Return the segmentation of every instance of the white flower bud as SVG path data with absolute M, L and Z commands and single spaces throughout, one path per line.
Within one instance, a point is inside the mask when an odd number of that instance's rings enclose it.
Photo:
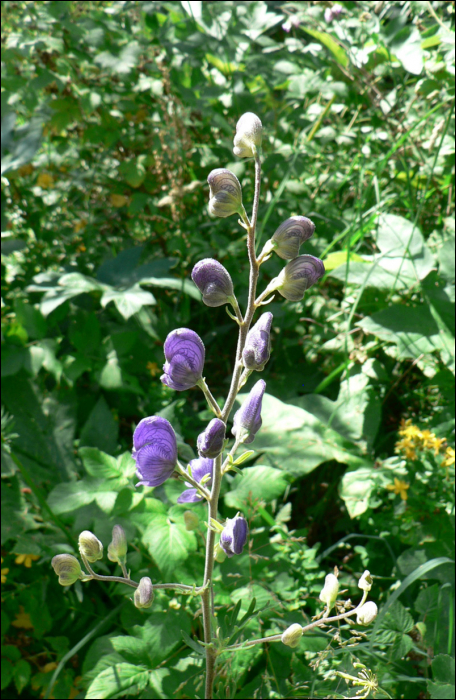
M 368 601 L 360 608 L 357 614 L 357 624 L 366 626 L 372 623 L 375 619 L 378 613 L 378 608 L 376 604 L 372 601 Z
M 330 610 L 334 606 L 338 593 L 339 585 L 337 577 L 333 574 L 328 574 L 325 579 L 325 584 L 319 596 L 321 601 L 325 603 Z
M 234 147 L 233 151 L 235 155 L 243 158 L 255 156 L 255 151 L 261 147 L 262 137 L 262 124 L 260 120 L 255 114 L 249 112 L 242 115 L 236 126 L 236 134 L 234 138 Z
M 60 554 L 53 557 L 51 564 L 59 578 L 60 585 L 64 586 L 68 586 L 73 584 L 80 578 L 82 577 L 82 572 L 78 559 L 72 555 L 68 554 Z
M 79 551 L 91 564 L 103 558 L 103 545 L 93 533 L 89 531 L 82 531 L 79 536 Z
M 303 633 L 303 629 L 301 625 L 296 622 L 286 629 L 282 635 L 281 640 L 284 644 L 292 648 L 297 647 L 301 638 Z
M 365 570 L 363 574 L 358 583 L 358 587 L 362 590 L 366 592 L 370 591 L 372 587 L 373 581 L 369 571 Z
M 120 525 L 114 525 L 112 533 L 112 540 L 108 547 L 108 558 L 110 561 L 125 565 L 126 561 L 127 547 L 126 533 Z
M 145 609 L 149 608 L 152 604 L 154 599 L 154 595 L 152 582 L 149 577 L 144 577 L 140 579 L 139 585 L 134 594 L 134 602 L 135 606 L 139 609 Z

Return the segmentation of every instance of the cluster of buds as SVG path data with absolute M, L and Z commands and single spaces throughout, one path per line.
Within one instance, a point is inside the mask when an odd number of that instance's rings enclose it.
M 79 580 L 85 582 L 93 579 L 104 580 L 119 580 L 137 587 L 135 591 L 133 602 L 139 608 L 146 608 L 151 606 L 154 596 L 152 582 L 148 577 L 142 578 L 139 584 L 132 582 L 126 570 L 127 542 L 125 531 L 120 525 L 114 525 L 112 532 L 112 539 L 108 547 L 108 559 L 121 566 L 124 578 L 96 575 L 90 565 L 103 558 L 103 545 L 96 535 L 90 531 L 86 530 L 80 533 L 78 540 L 79 553 L 89 573 L 84 573 L 77 558 L 69 553 L 59 554 L 53 557 L 51 564 L 59 579 L 60 586 L 70 586 Z
M 364 626 L 368 626 L 374 621 L 378 613 L 377 605 L 372 601 L 366 601 L 367 596 L 372 587 L 373 581 L 369 571 L 366 570 L 358 581 L 358 586 L 363 592 L 363 597 L 361 603 L 354 609 L 336 616 L 335 618 L 329 618 L 330 611 L 336 605 L 339 589 L 338 573 L 336 569 L 336 573 L 331 573 L 326 575 L 324 585 L 320 593 L 319 598 L 325 605 L 325 611 L 322 617 L 315 622 L 311 623 L 307 628 L 303 628 L 300 624 L 295 623 L 288 627 L 283 633 L 281 637 L 282 643 L 289 647 L 294 648 L 298 646 L 300 639 L 305 630 L 332 620 L 337 621 L 351 616 L 356 614 L 356 624 Z

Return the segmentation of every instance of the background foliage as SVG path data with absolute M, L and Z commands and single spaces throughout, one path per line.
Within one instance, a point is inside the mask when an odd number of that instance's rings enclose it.
M 241 508 L 250 521 L 250 551 L 216 568 L 216 600 L 222 632 L 228 634 L 255 597 L 260 613 L 244 620 L 246 637 L 274 633 L 319 611 L 318 595 L 325 574 L 337 565 L 347 594 L 358 600 L 356 581 L 366 567 L 375 575 L 374 597 L 381 613 L 365 637 L 358 629 L 316 630 L 295 651 L 278 644 L 253 648 L 224 661 L 219 682 L 219 697 L 350 697 L 355 691 L 333 675 L 335 670 L 352 673 L 357 659 L 377 674 L 381 697 L 454 698 L 454 557 L 454 2 L 344 2 L 341 15 L 324 18 L 330 2 L 2 2 L 2 600 L 2 687 L 7 697 L 166 698 L 201 697 L 202 655 L 187 645 L 202 632 L 197 599 L 159 593 L 150 611 L 136 611 L 122 586 L 90 583 L 62 590 L 49 564 L 56 552 L 75 552 L 78 532 L 90 528 L 107 546 L 113 524 L 120 523 L 128 533 L 131 576 L 198 584 L 202 574 L 205 509 L 195 505 L 201 523 L 197 532 L 186 531 L 177 498 L 182 488 L 172 480 L 153 491 L 135 488 L 130 452 L 133 426 L 144 416 L 160 413 L 171 421 L 179 436 L 182 460 L 194 457 L 195 439 L 209 417 L 198 389 L 180 396 L 160 383 L 164 337 L 176 327 L 189 326 L 201 335 L 207 347 L 206 377 L 217 399 L 226 396 L 236 338 L 224 309 L 206 309 L 190 279 L 191 268 L 200 258 L 216 256 L 231 272 L 241 304 L 247 293 L 246 242 L 234 218 L 214 221 L 207 216 L 207 174 L 215 167 L 230 167 L 242 181 L 245 202 L 252 201 L 251 163 L 235 161 L 231 148 L 235 122 L 244 111 L 257 112 L 265 127 L 263 191 L 260 205 L 259 246 L 290 215 L 305 214 L 318 226 L 305 250 L 324 259 L 328 275 L 298 303 L 274 301 L 273 355 L 263 374 L 267 382 L 262 429 L 254 441 L 255 454 L 240 475 L 227 479 L 220 515 L 227 518 Z M 283 263 L 275 256 L 263 269 L 262 286 L 278 273 Z

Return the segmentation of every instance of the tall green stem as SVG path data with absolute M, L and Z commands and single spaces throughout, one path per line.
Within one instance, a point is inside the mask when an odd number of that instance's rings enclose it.
M 256 308 L 255 303 L 256 289 L 259 272 L 259 266 L 255 252 L 255 234 L 258 212 L 261 177 L 261 161 L 258 153 L 255 153 L 255 190 L 252 215 L 251 221 L 247 224 L 247 249 L 250 266 L 248 302 L 244 319 L 239 315 L 239 331 L 234 371 L 228 396 L 221 415 L 223 422 L 227 422 L 239 389 L 242 370 L 241 359 L 247 336 L 253 317 Z M 206 543 L 206 552 L 202 602 L 204 640 L 206 644 L 210 644 L 213 638 L 212 623 L 213 612 L 212 607 L 212 580 L 214 561 L 215 531 L 208 527 Z M 212 520 L 217 520 L 218 505 L 222 476 L 222 454 L 215 459 L 212 489 L 208 507 L 208 526 Z M 211 700 L 213 696 L 213 685 L 215 676 L 216 650 L 211 646 L 206 646 L 206 671 L 205 694 L 206 700 Z

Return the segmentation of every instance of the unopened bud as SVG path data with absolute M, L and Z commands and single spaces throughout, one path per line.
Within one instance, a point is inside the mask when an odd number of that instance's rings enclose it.
M 184 512 L 183 518 L 184 516 L 185 527 L 187 531 L 191 531 L 196 530 L 199 524 L 199 518 L 196 514 L 189 510 Z
M 214 559 L 219 563 L 223 563 L 225 560 L 227 555 L 220 545 L 221 544 L 217 543 L 214 549 Z
M 362 590 L 366 592 L 370 591 L 372 587 L 373 581 L 369 571 L 367 569 L 363 574 L 358 583 L 358 587 Z
M 281 640 L 284 644 L 292 648 L 294 648 L 298 646 L 303 633 L 303 629 L 301 625 L 296 623 L 288 627 L 282 635 Z
M 327 605 L 329 610 L 333 607 L 337 598 L 339 587 L 338 578 L 333 574 L 328 574 L 325 579 L 325 584 L 319 596 L 321 601 Z
M 291 301 L 299 301 L 303 298 L 305 291 L 318 281 L 324 274 L 325 270 L 323 262 L 319 259 L 310 255 L 301 255 L 290 261 L 283 269 L 278 276 L 272 280 L 268 286 L 270 292 L 277 290 L 283 297 Z
M 82 556 L 84 556 L 92 564 L 103 557 L 103 545 L 93 533 L 89 531 L 82 531 L 79 536 L 79 550 Z
M 234 299 L 234 293 L 232 280 L 228 272 L 224 266 L 216 260 L 211 258 L 207 258 L 198 262 L 192 270 L 192 280 L 201 292 L 203 302 L 210 307 L 217 307 L 230 302 Z
M 262 124 L 260 120 L 254 113 L 248 112 L 241 116 L 236 126 L 236 133 L 234 139 L 234 147 L 233 151 L 236 156 L 244 158 L 254 157 L 256 151 L 261 147 L 262 139 Z
M 361 607 L 357 613 L 357 624 L 366 626 L 372 623 L 375 619 L 378 613 L 378 608 L 376 604 L 372 601 L 368 601 Z
M 68 586 L 73 584 L 80 578 L 82 577 L 82 572 L 80 564 L 78 560 L 75 556 L 68 554 L 60 554 L 53 557 L 51 564 L 59 578 L 59 584 L 63 586 Z
M 140 579 L 139 585 L 134 594 L 134 602 L 135 606 L 139 609 L 147 609 L 152 605 L 154 597 L 153 587 L 151 579 L 148 577 L 144 577 Z
M 294 216 L 289 218 L 280 225 L 273 235 L 271 241 L 271 248 L 281 259 L 291 260 L 295 258 L 299 255 L 299 249 L 302 243 L 309 239 L 313 235 L 315 228 L 314 223 L 309 219 L 302 216 Z
M 112 540 L 108 547 L 108 558 L 110 561 L 125 565 L 126 561 L 127 547 L 127 543 L 125 531 L 123 529 L 120 525 L 114 525 L 112 533 Z
M 223 168 L 212 170 L 207 179 L 210 187 L 209 213 L 214 216 L 224 218 L 236 213 L 241 214 L 243 210 L 241 185 L 235 174 L 228 170 Z

